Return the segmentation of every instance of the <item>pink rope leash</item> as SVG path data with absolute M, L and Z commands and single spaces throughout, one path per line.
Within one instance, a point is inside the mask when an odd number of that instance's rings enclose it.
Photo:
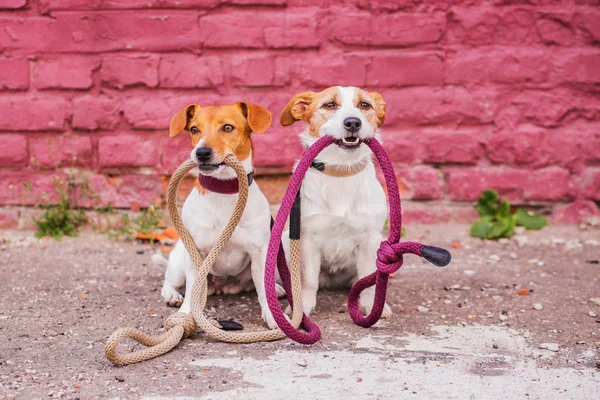
M 437 266 L 445 266 L 451 261 L 451 255 L 447 250 L 414 242 L 399 242 L 402 222 L 400 197 L 396 178 L 391 161 L 384 149 L 376 139 L 372 138 L 364 141 L 374 153 L 380 165 L 386 181 L 390 214 L 390 230 L 388 239 L 382 242 L 377 254 L 376 266 L 378 270 L 354 283 L 348 297 L 348 311 L 354 323 L 363 327 L 370 327 L 380 319 L 385 303 L 389 275 L 399 269 L 403 263 L 403 255 L 409 253 L 423 257 Z M 275 266 L 289 278 L 289 274 L 280 240 L 287 219 L 304 177 L 312 162 L 323 149 L 336 141 L 330 136 L 324 136 L 316 142 L 304 153 L 291 178 L 273 227 L 269 244 L 265 269 L 265 290 L 269 307 L 280 329 L 293 340 L 302 344 L 313 344 L 320 339 L 320 328 L 305 315 L 303 319 L 302 327 L 306 332 L 295 329 L 285 316 L 279 304 L 275 287 Z M 375 284 L 374 305 L 369 315 L 363 317 L 359 308 L 360 292 Z M 285 286 L 286 280 L 281 276 Z

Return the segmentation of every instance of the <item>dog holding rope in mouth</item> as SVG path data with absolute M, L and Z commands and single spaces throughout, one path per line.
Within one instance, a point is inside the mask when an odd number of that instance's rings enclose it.
M 228 154 L 234 154 L 248 172 L 248 200 L 240 221 L 209 275 L 208 294 L 233 294 L 256 289 L 262 312 L 262 317 L 270 328 L 277 328 L 266 301 L 263 278 L 270 231 L 271 216 L 267 200 L 253 179 L 253 151 L 251 133 L 263 133 L 271 126 L 272 114 L 263 107 L 246 102 L 239 102 L 233 105 L 200 107 L 197 103 L 187 106 L 174 115 L 170 124 L 170 137 L 175 136 L 184 130 L 190 133 L 193 149 L 190 157 L 198 164 L 199 180 L 182 207 L 182 220 L 200 251 L 207 254 L 215 244 L 233 212 L 238 196 L 238 181 L 234 170 L 223 163 Z M 170 255 L 161 294 L 169 306 L 181 306 L 180 312 L 190 313 L 190 293 L 197 274 L 191 258 L 180 239 Z M 178 291 L 186 285 L 185 298 Z M 278 293 L 283 294 L 283 288 L 277 287 Z
M 332 136 L 336 141 L 337 146 L 332 145 L 323 150 L 307 172 L 300 191 L 301 203 L 301 230 L 302 288 L 304 312 L 309 316 L 317 304 L 317 293 L 319 288 L 348 287 L 358 279 L 365 277 L 376 270 L 377 251 L 383 238 L 382 231 L 387 215 L 386 195 L 377 179 L 371 151 L 363 140 L 373 137 L 379 138 L 378 131 L 385 119 L 386 105 L 381 95 L 354 87 L 335 86 L 318 93 L 305 92 L 295 95 L 283 110 L 280 121 L 284 127 L 301 120 L 309 124 L 299 135 L 302 144 L 307 148 L 324 135 Z M 370 288 L 361 293 L 360 304 L 363 312 L 369 313 L 373 306 L 374 290 Z M 386 303 L 382 316 L 388 319 L 393 313 Z

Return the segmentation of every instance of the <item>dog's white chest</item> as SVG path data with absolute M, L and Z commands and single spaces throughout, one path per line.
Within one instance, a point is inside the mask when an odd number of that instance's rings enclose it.
M 211 271 L 214 276 L 232 276 L 237 275 L 250 265 L 250 253 L 264 246 L 268 237 L 269 222 L 268 206 L 264 197 L 258 188 L 251 186 L 246 207 L 238 224 Z M 206 254 L 210 251 L 224 230 L 234 210 L 238 195 L 219 195 L 212 193 L 201 195 L 194 189 L 188 197 L 183 207 L 182 214 L 183 221 L 193 238 L 198 248 Z

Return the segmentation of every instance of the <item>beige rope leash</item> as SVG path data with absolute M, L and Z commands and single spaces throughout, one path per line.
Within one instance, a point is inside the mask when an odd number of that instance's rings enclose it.
M 197 166 L 192 160 L 186 161 L 179 167 L 170 180 L 167 193 L 167 201 L 168 209 L 176 229 L 198 272 L 196 280 L 193 285 L 191 296 L 191 315 L 177 311 L 165 320 L 165 328 L 166 332 L 158 336 L 149 335 L 135 328 L 120 328 L 109 337 L 105 346 L 105 356 L 116 365 L 126 365 L 151 359 L 166 353 L 176 346 L 181 340 L 194 334 L 199 327 L 212 339 L 233 343 L 246 343 L 278 340 L 287 336 L 279 329 L 254 332 L 232 332 L 219 329 L 218 323 L 207 319 L 203 313 L 207 298 L 207 276 L 240 220 L 246 204 L 248 193 L 248 181 L 245 169 L 233 155 L 228 155 L 223 162 L 236 172 L 239 184 L 239 195 L 232 215 L 226 226 L 208 255 L 204 258 L 183 223 L 176 202 L 176 195 L 181 181 L 188 171 Z M 295 302 L 292 311 L 292 325 L 297 328 L 301 323 L 303 315 L 302 311 L 301 280 L 299 260 L 299 243 L 293 243 L 290 270 L 292 290 L 292 296 Z M 125 339 L 132 339 L 148 347 L 142 350 L 125 354 L 118 353 L 116 349 L 119 342 Z

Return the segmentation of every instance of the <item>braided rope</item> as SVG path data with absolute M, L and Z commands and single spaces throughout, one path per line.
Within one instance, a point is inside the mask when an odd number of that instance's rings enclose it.
M 158 336 L 149 335 L 135 328 L 120 328 L 109 337 L 105 346 L 105 356 L 116 365 L 126 365 L 151 359 L 166 353 L 176 346 L 181 340 L 194 334 L 199 327 L 212 339 L 233 343 L 246 343 L 278 340 L 287 336 L 279 329 L 254 332 L 230 332 L 219 329 L 217 321 L 207 320 L 203 313 L 207 298 L 207 276 L 237 226 L 245 208 L 248 195 L 248 181 L 245 169 L 233 155 L 228 155 L 223 161 L 236 172 L 239 184 L 239 195 L 232 215 L 225 228 L 208 254 L 204 257 L 196 245 L 192 237 L 184 225 L 176 203 L 176 195 L 181 181 L 188 171 L 197 165 L 191 160 L 184 162 L 173 175 L 169 183 L 167 194 L 168 209 L 176 229 L 198 272 L 196 280 L 193 284 L 191 296 L 191 315 L 179 312 L 172 314 L 165 322 L 166 332 Z M 301 288 L 301 278 L 299 262 L 290 264 L 292 268 L 288 271 L 284 256 L 277 265 L 292 309 L 291 325 L 297 328 L 303 320 Z M 132 339 L 148 347 L 146 349 L 126 354 L 119 354 L 116 349 L 119 342 L 125 339 Z M 265 287 L 266 296 L 277 296 L 274 282 L 273 285 Z M 296 307 L 292 304 L 296 298 Z
M 384 174 L 388 195 L 390 215 L 390 231 L 388 239 L 382 242 L 377 254 L 376 271 L 354 283 L 348 295 L 348 311 L 354 323 L 364 327 L 370 327 L 380 319 L 385 305 L 388 279 L 390 274 L 396 271 L 403 265 L 403 255 L 409 253 L 424 257 L 422 253 L 423 245 L 415 242 L 399 242 L 402 222 L 400 197 L 395 173 L 391 162 L 384 149 L 376 139 L 372 138 L 363 141 L 370 147 L 377 159 Z M 287 218 L 291 211 L 294 200 L 299 190 L 303 179 L 308 169 L 318 154 L 324 149 L 336 141 L 330 136 L 323 136 L 307 149 L 298 163 L 290 181 L 279 210 L 272 230 L 265 269 L 265 287 L 275 284 L 275 266 L 283 251 L 277 245 L 282 234 Z M 318 326 L 305 316 L 302 323 L 307 332 L 301 332 L 287 321 L 278 303 L 277 298 L 267 294 L 267 300 L 273 316 L 279 327 L 288 337 L 302 344 L 312 344 L 320 339 L 320 331 Z M 367 317 L 363 316 L 359 307 L 360 293 L 367 288 L 375 285 L 375 294 L 373 308 Z M 299 245 L 296 248 L 292 247 L 292 268 L 299 261 Z M 434 264 L 442 266 L 447 264 L 451 258 L 448 252 L 447 261 L 443 264 L 435 260 Z

